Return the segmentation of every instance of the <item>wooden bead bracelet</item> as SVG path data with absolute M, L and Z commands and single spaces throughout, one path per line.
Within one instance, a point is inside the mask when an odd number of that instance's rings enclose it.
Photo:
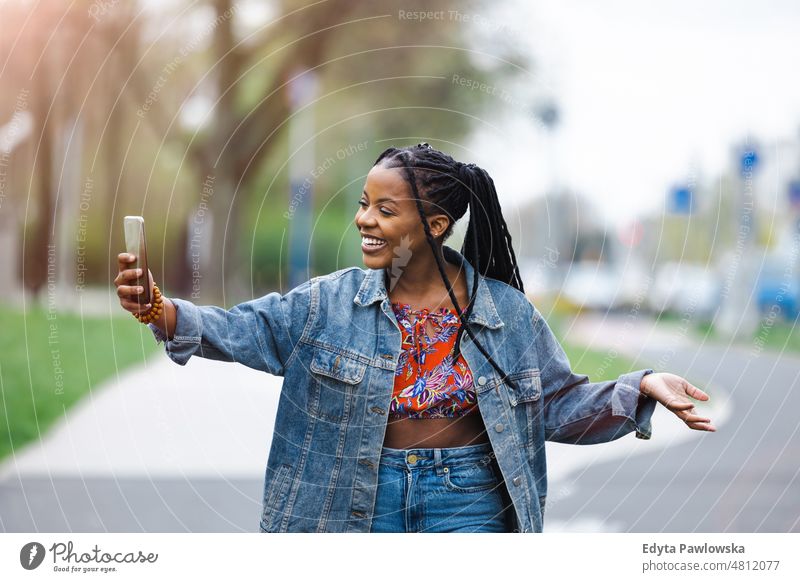
M 135 313 L 131 314 L 139 321 L 144 324 L 147 324 L 158 320 L 163 310 L 163 300 L 162 295 L 158 286 L 154 284 L 153 290 L 154 298 L 153 303 L 148 311 L 140 314 Z

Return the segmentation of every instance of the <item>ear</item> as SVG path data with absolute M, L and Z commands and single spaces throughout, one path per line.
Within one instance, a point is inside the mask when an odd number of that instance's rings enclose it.
M 429 216 L 428 221 L 431 233 L 434 238 L 440 238 L 446 230 L 450 222 L 449 218 L 443 214 L 436 214 L 438 215 Z

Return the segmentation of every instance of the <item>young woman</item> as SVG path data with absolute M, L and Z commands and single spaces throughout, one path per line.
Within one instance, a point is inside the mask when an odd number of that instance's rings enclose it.
M 677 375 L 646 369 L 625 374 L 614 381 L 590 383 L 587 376 L 572 373 L 567 357 L 540 313 L 526 298 L 493 181 L 484 169 L 460 162 L 424 143 L 413 147 L 385 149 L 368 174 L 355 218 L 366 268 L 352 267 L 314 278 L 283 295 L 275 292 L 226 310 L 156 295 L 158 304 L 140 313 L 135 296 L 141 289 L 130 285 L 138 273 L 126 267 L 133 257 L 120 253 L 117 285 L 121 306 L 149 324 L 172 360 L 183 366 L 192 355 L 237 362 L 284 378 L 266 472 L 260 530 L 266 532 L 541 532 L 547 487 L 545 440 L 584 445 L 607 442 L 631 432 L 644 439 L 651 438 L 651 416 L 658 401 L 694 430 L 715 431 L 710 419 L 698 415 L 690 398 L 707 401 L 709 396 Z M 469 208 L 471 217 L 461 253 L 443 244 Z

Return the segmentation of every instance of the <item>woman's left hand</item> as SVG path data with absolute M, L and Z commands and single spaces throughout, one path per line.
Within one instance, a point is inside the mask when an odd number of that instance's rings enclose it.
M 677 375 L 669 373 L 650 373 L 643 377 L 640 388 L 642 393 L 658 401 L 684 421 L 690 429 L 714 432 L 717 431 L 709 418 L 698 415 L 691 398 L 702 401 L 709 401 L 709 396 L 704 392 L 690 383 L 685 379 Z

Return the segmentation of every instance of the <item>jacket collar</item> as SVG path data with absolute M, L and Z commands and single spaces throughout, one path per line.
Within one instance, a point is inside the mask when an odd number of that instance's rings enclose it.
M 500 318 L 484 276 L 479 275 L 478 282 L 478 288 L 473 309 L 468 322 L 477 324 L 494 329 L 501 327 L 505 324 Z M 384 277 L 384 269 L 366 269 L 367 273 L 354 299 L 354 303 L 361 306 L 368 306 L 377 301 L 388 298 Z M 443 257 L 449 262 L 460 265 L 465 269 L 468 292 L 468 296 L 472 296 L 474 271 L 473 266 L 457 251 L 443 244 Z

